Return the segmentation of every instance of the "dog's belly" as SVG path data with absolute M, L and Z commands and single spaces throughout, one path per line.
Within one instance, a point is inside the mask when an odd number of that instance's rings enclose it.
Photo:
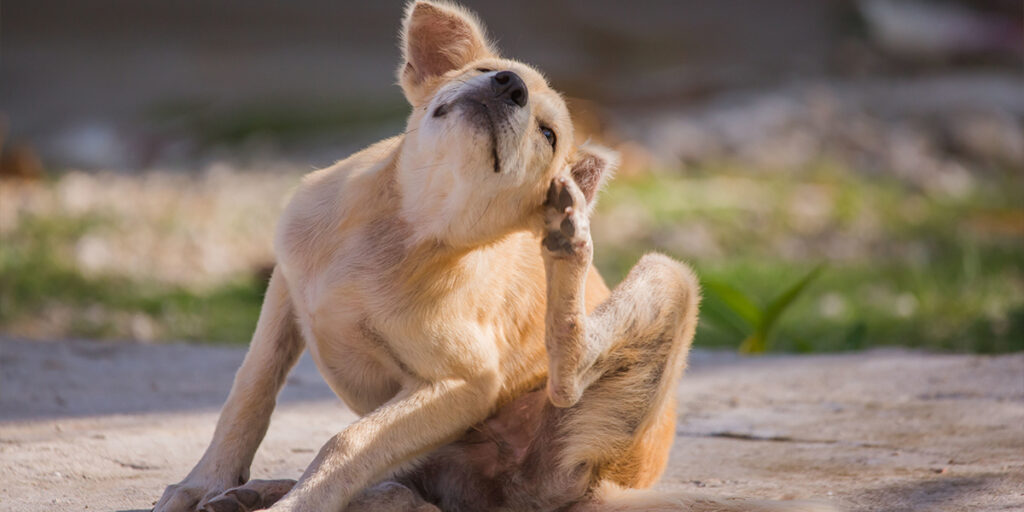
M 556 510 L 579 499 L 591 484 L 592 466 L 579 466 L 568 472 L 559 467 L 560 452 L 565 448 L 559 438 L 559 422 L 567 410 L 555 408 L 549 404 L 543 389 L 526 393 L 500 408 L 494 415 L 467 431 L 463 438 L 439 449 L 424 459 L 416 469 L 399 477 L 400 481 L 421 490 L 425 498 L 447 511 L 458 512 L 476 510 Z

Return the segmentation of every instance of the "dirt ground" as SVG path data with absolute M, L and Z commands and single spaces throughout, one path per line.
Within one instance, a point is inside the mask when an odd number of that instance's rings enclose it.
M 696 351 L 680 387 L 681 415 L 670 467 L 659 486 L 723 496 L 814 497 L 853 511 L 969 511 L 1024 510 L 1024 354 L 999 356 L 935 355 L 901 351 L 879 351 L 838 355 L 741 358 L 728 353 Z M 0 339 L 0 511 L 87 510 L 148 511 L 166 484 L 178 481 L 200 456 L 212 432 L 219 404 L 224 398 L 244 349 L 187 345 L 103 344 L 85 341 L 42 343 Z M 306 357 L 289 379 L 269 433 L 253 465 L 253 477 L 297 477 L 323 441 L 355 417 L 333 396 Z

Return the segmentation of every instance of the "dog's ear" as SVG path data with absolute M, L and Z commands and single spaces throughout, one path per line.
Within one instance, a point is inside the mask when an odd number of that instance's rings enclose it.
M 619 154 L 608 148 L 587 142 L 578 148 L 570 161 L 570 174 L 583 193 L 588 204 L 594 204 L 598 192 L 613 174 L 619 163 Z
M 398 72 L 399 81 L 410 103 L 419 106 L 437 84 L 437 78 L 452 70 L 461 68 L 470 62 L 495 55 L 485 36 L 482 26 L 473 14 L 458 6 L 419 0 L 408 4 L 402 28 L 401 41 L 404 60 Z

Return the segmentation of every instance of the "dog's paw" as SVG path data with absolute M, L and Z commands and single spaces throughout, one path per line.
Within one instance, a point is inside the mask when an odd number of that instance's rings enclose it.
M 567 258 L 587 254 L 592 250 L 586 198 L 575 181 L 567 177 L 557 177 L 551 182 L 544 205 L 545 236 L 542 245 L 553 258 Z
M 178 484 L 168 485 L 163 494 L 152 510 L 152 512 L 194 512 L 205 499 L 220 493 L 232 485 L 219 478 L 195 476 L 187 478 Z M 233 481 L 237 484 L 239 480 Z
M 151 512 L 192 512 L 200 501 L 209 491 L 206 486 L 198 485 L 191 485 L 183 481 L 182 483 L 169 485 Z
M 295 484 L 296 480 L 252 480 L 244 485 L 228 490 L 221 494 L 210 499 L 200 508 L 200 512 L 250 512 L 270 507 L 288 493 Z

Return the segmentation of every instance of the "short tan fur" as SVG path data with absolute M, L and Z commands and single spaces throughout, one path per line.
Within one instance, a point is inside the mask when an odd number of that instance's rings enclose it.
M 653 485 L 664 470 L 675 432 L 675 387 L 683 371 L 696 324 L 699 295 L 697 281 L 688 267 L 663 255 L 646 255 L 612 292 L 593 267 L 589 219 L 598 190 L 617 164 L 613 152 L 575 141 L 567 105 L 536 69 L 499 56 L 474 15 L 453 4 L 419 1 L 408 4 L 401 34 L 403 53 L 397 79 L 412 108 L 404 134 L 380 142 L 304 179 L 280 219 L 275 244 L 277 262 L 249 351 L 238 372 L 209 448 L 183 482 L 169 486 L 155 508 L 157 512 L 270 510 L 279 511 L 661 510 L 813 510 L 813 505 L 714 500 L 684 495 L 629 491 Z M 308 349 L 329 386 L 361 417 L 328 440 L 298 481 L 248 481 L 253 456 L 267 429 L 278 392 L 303 349 Z

